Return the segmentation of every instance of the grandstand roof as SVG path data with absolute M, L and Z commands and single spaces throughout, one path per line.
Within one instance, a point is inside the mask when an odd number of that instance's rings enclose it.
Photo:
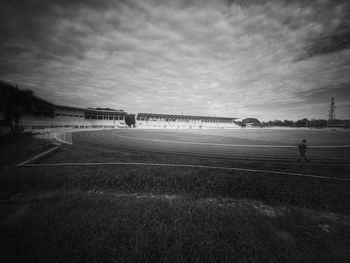
M 227 117 L 221 117 L 203 116 L 190 115 L 186 115 L 164 114 L 144 113 L 138 113 L 137 116 L 138 118 L 142 117 L 153 118 L 167 118 L 186 119 L 190 119 L 205 120 L 228 121 L 233 121 L 239 118 Z
M 85 111 L 85 109 L 83 108 L 74 107 L 70 106 L 56 105 L 54 105 L 56 109 L 57 108 L 66 109 L 70 110 L 74 110 Z
M 106 108 L 108 109 L 96 108 L 97 109 L 93 108 L 87 108 L 89 109 L 85 109 L 83 110 L 87 113 L 105 113 L 112 114 L 116 115 L 114 114 L 123 115 L 127 115 L 127 113 L 125 111 L 121 110 L 110 109 Z
M 114 111 L 119 112 L 124 110 L 119 110 L 108 108 L 98 108 L 100 107 L 96 108 L 93 108 L 89 107 L 88 109 L 98 110 L 105 111 Z

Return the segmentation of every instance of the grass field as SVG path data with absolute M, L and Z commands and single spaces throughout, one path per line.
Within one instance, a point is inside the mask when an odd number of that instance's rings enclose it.
M 61 145 L 57 150 L 22 167 L 16 165 L 48 149 L 47 141 L 25 137 L 3 140 L 4 148 L 12 152 L 2 151 L 1 176 L 0 182 L 2 211 L 0 225 L 4 247 L 0 258 L 2 262 L 21 262 L 29 259 L 40 262 L 265 262 L 349 262 L 350 256 L 350 181 L 350 147 L 332 147 L 350 145 L 349 131 L 301 130 L 260 130 L 115 130 L 73 133 L 73 145 Z M 296 163 L 298 152 L 295 146 L 304 137 L 311 146 L 308 152 L 312 163 Z M 150 166 L 149 163 L 164 164 L 175 164 L 180 166 Z M 21 147 L 13 145 L 18 141 Z

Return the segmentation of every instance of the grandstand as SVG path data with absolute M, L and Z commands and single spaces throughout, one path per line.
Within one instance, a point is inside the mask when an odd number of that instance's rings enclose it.
M 191 115 L 184 115 L 164 114 L 142 113 L 138 113 L 135 122 L 136 128 L 167 129 L 207 129 L 230 128 L 239 128 L 241 127 L 234 122 L 238 118 L 223 117 L 197 116 Z
M 90 128 L 91 124 L 85 120 L 85 117 L 84 110 L 79 108 L 63 106 L 55 106 L 54 113 L 54 117 L 52 121 L 52 128 Z
M 126 127 L 125 118 L 127 114 L 127 113 L 121 110 L 103 109 L 95 109 L 89 108 L 85 110 L 84 111 L 85 120 L 90 122 L 92 126 L 92 128 L 119 128 Z
M 127 113 L 121 110 L 105 109 L 96 109 L 90 108 L 86 109 L 67 106 L 55 105 L 38 98 L 36 98 L 31 104 L 28 111 L 23 114 L 19 120 L 19 126 L 25 131 L 31 132 L 32 131 L 62 128 L 84 129 L 101 128 L 119 128 L 126 127 L 125 120 Z
M 122 128 L 126 127 L 125 120 L 127 113 L 121 110 L 103 109 L 94 109 L 90 108 L 86 109 L 66 106 L 51 105 L 50 114 L 46 113 L 49 111 L 30 112 L 22 116 L 20 119 L 19 125 L 26 131 L 63 128 L 83 129 L 102 128 Z

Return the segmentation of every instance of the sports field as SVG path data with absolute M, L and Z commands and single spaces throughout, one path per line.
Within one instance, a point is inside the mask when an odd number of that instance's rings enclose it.
M 30 137 L 5 142 L 3 157 L 0 180 L 2 216 L 0 220 L 0 229 L 3 234 L 1 241 L 6 245 L 0 256 L 7 262 L 22 262 L 29 259 L 36 262 L 202 262 L 349 262 L 350 227 L 350 146 L 349 131 L 248 129 L 230 130 L 159 130 L 117 129 L 112 130 L 72 132 L 72 145 L 56 145 Z M 307 153 L 311 163 L 296 162 L 299 154 L 297 144 L 304 138 L 310 146 Z
M 73 145 L 62 148 L 43 159 L 33 162 L 27 162 L 26 166 L 45 166 L 50 165 L 54 166 L 95 165 L 168 165 L 214 169 L 241 170 L 285 175 L 330 177 L 341 180 L 350 180 L 347 175 L 350 170 L 350 132 L 331 130 L 263 129 L 213 130 L 153 130 L 120 129 L 116 130 L 90 131 L 72 133 Z M 312 161 L 308 163 L 296 161 L 299 157 L 298 144 L 302 139 L 306 139 L 308 144 L 307 157 Z M 123 153 L 117 156 L 113 152 Z

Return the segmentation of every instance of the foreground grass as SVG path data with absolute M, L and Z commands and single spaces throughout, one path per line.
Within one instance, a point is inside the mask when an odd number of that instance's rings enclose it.
M 330 233 L 321 228 L 324 219 L 314 219 L 292 212 L 276 217 L 266 216 L 251 208 L 226 204 L 219 201 L 160 197 L 156 198 L 116 195 L 100 192 L 74 192 L 59 192 L 13 199 L 11 205 L 17 205 L 17 211 L 23 211 L 0 225 L 4 247 L 1 254 L 2 262 L 22 262 L 30 259 L 34 262 L 347 262 L 350 256 L 348 249 L 350 243 L 349 226 L 332 222 Z
M 52 167 L 19 168 L 1 177 L 0 191 L 8 196 L 18 193 L 62 190 L 82 190 L 86 191 L 94 189 L 112 191 L 144 192 L 148 193 L 189 195 L 197 198 L 210 197 L 246 198 L 264 201 L 273 204 L 296 205 L 309 208 L 348 214 L 350 213 L 350 200 L 349 183 L 300 177 L 273 175 L 265 175 L 257 173 L 238 171 L 224 171 L 190 168 L 128 166 L 91 166 L 59 167 L 59 169 L 52 169 Z

